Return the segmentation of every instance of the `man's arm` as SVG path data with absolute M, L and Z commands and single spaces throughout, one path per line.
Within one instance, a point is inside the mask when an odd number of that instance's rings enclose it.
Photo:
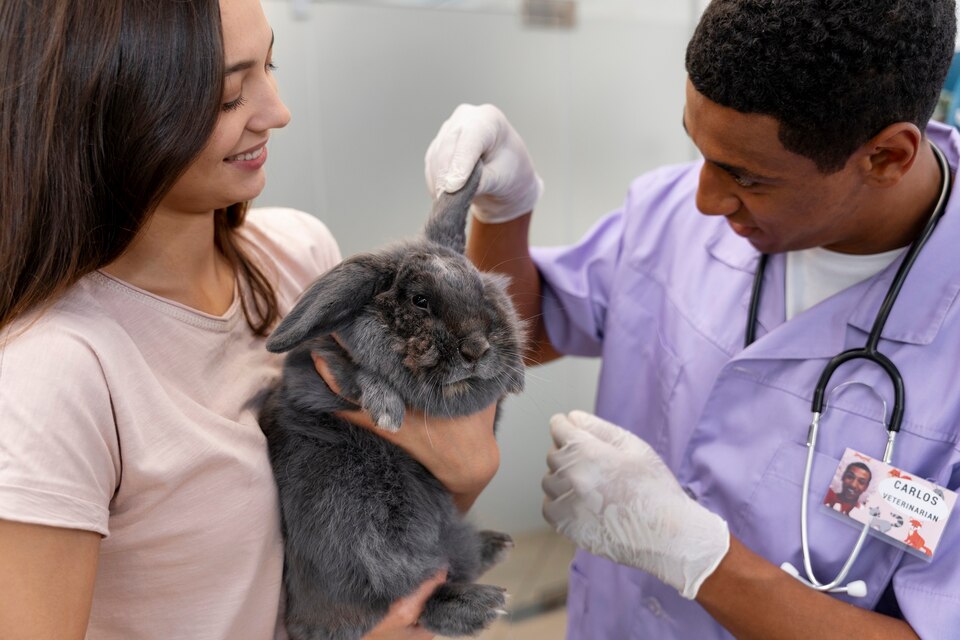
M 561 357 L 550 342 L 543 319 L 542 310 L 541 279 L 529 253 L 528 237 L 531 214 L 527 213 L 510 221 L 496 224 L 488 224 L 473 218 L 467 244 L 467 255 L 475 265 L 482 270 L 508 275 L 511 280 L 509 292 L 521 318 L 526 324 L 527 345 L 524 359 L 528 365 L 544 363 Z
M 696 599 L 714 618 L 735 636 L 742 639 L 807 638 L 880 639 L 918 638 L 907 622 L 857 607 L 819 592 L 801 583 L 774 565 L 751 551 L 731 535 L 729 550 L 715 571 L 703 582 Z
M 738 638 L 785 639 L 917 638 L 906 622 L 862 609 L 813 590 L 751 551 L 730 534 L 725 521 L 689 497 L 651 446 L 633 434 L 595 416 L 577 411 L 551 418 L 551 434 L 556 446 L 546 458 L 549 470 L 542 483 L 545 494 L 544 516 L 558 531 L 589 552 L 648 572 L 679 591 L 684 597 L 697 600 L 709 614 Z

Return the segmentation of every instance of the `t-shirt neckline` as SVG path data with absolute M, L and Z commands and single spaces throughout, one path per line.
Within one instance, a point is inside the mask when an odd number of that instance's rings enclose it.
M 234 327 L 241 316 L 239 284 L 235 282 L 233 300 L 223 315 L 215 315 L 204 312 L 179 302 L 160 296 L 138 287 L 100 270 L 88 274 L 91 280 L 95 283 L 128 296 L 137 301 L 163 313 L 186 323 L 202 328 L 223 331 L 228 331 Z

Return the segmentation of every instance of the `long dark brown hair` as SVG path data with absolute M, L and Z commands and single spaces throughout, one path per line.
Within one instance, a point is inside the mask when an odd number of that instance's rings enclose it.
M 127 248 L 154 209 L 206 144 L 220 114 L 223 86 L 223 51 L 218 0 L 32 0 L 0 2 L 0 330 L 28 311 L 48 305 L 83 276 L 113 261 Z M 255 333 L 264 335 L 279 316 L 275 291 L 256 263 L 245 253 L 236 230 L 242 223 L 248 205 L 241 203 L 215 213 L 215 243 L 248 287 L 240 287 L 246 320 Z

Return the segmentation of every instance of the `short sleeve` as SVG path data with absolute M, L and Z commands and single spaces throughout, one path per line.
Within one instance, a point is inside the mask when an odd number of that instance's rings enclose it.
M 108 536 L 109 505 L 119 481 L 121 468 L 117 435 L 108 387 L 96 354 L 78 331 L 52 325 L 42 319 L 23 332 L 8 339 L 0 349 L 0 518 L 34 524 L 89 530 Z
M 542 311 L 548 335 L 554 348 L 563 354 L 583 356 L 597 356 L 601 352 L 606 316 L 610 301 L 610 294 L 622 251 L 624 220 L 623 212 L 618 210 L 608 215 L 597 223 L 577 245 L 560 248 L 531 248 L 531 254 L 542 279 L 543 287 Z

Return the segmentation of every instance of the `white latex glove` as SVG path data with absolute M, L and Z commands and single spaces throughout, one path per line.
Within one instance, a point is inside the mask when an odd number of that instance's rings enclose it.
M 541 484 L 546 495 L 543 510 L 545 519 L 560 532 L 591 553 L 650 573 L 676 589 L 687 599 L 695 598 L 704 580 L 712 574 L 729 549 L 729 532 L 725 521 L 696 502 L 685 493 L 663 461 L 648 444 L 628 431 L 588 413 L 576 410 L 568 415 L 557 414 L 551 420 L 551 431 L 556 447 L 547 457 L 549 470 Z
M 478 159 L 484 160 L 483 171 L 471 211 L 480 221 L 488 223 L 503 223 L 532 211 L 543 190 L 543 183 L 534 170 L 532 161 L 523 141 L 498 108 L 490 104 L 480 106 L 461 104 L 442 125 L 438 133 L 429 146 L 425 155 L 425 177 L 431 196 L 435 198 L 442 192 L 455 192 L 465 184 Z

